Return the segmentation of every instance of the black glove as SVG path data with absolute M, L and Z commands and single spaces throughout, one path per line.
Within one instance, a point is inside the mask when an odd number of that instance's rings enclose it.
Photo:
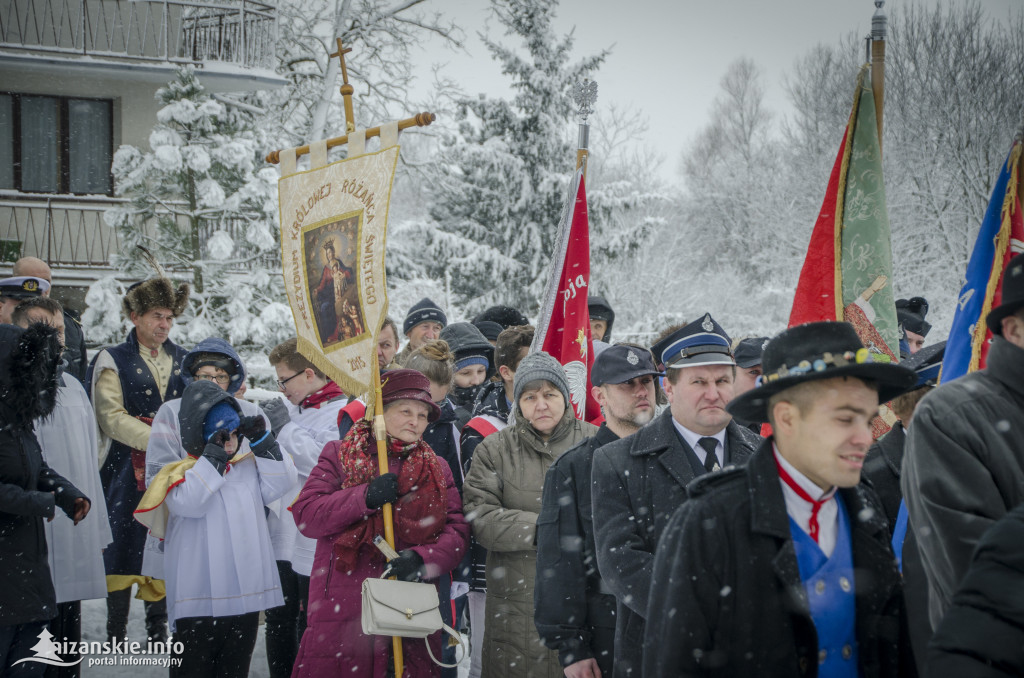
M 377 509 L 384 505 L 389 503 L 394 504 L 398 497 L 398 479 L 396 474 L 392 473 L 386 473 L 370 481 L 368 485 L 366 496 L 366 504 L 369 509 Z
M 227 466 L 228 454 L 224 448 L 224 444 L 230 439 L 230 433 L 226 430 L 219 430 L 212 435 L 206 445 L 202 456 L 212 464 L 219 474 L 223 476 Z
M 266 422 L 262 416 L 257 415 L 243 416 L 237 429 L 237 434 L 250 440 L 250 447 L 256 457 L 279 461 L 283 458 L 273 433 L 269 433 L 266 428 Z
M 236 432 L 240 437 L 244 437 L 250 441 L 250 445 L 257 442 L 267 433 L 266 422 L 262 416 L 258 415 L 241 416 Z
M 270 421 L 272 431 L 275 437 L 279 434 L 282 428 L 291 421 L 289 411 L 284 399 L 280 398 L 272 398 L 261 403 L 260 407 Z
M 391 569 L 391 575 L 396 577 L 399 581 L 417 581 L 421 576 L 424 563 L 423 558 L 415 551 L 411 549 L 406 549 L 399 552 L 398 557 L 388 561 L 388 565 Z

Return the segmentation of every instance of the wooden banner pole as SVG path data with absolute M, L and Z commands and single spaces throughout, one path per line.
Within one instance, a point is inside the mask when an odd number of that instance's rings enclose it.
M 371 358 L 374 390 L 373 421 L 373 428 L 376 441 L 379 470 L 381 476 L 389 472 L 389 465 L 386 440 L 387 436 L 383 413 L 382 396 L 382 387 L 379 368 L 376 355 L 376 339 L 375 337 Z M 392 549 L 396 548 L 394 532 L 393 513 L 393 506 L 389 503 L 382 506 L 385 535 L 385 539 Z M 393 636 L 393 648 L 395 676 L 401 678 L 404 666 L 402 644 L 402 637 Z
M 435 114 L 428 112 L 424 112 L 397 122 L 399 131 L 414 127 L 420 127 L 429 126 L 436 118 Z M 348 134 L 325 140 L 328 149 L 344 145 L 348 142 Z M 267 155 L 265 159 L 268 163 L 278 164 L 280 160 L 280 150 L 274 150 Z M 381 127 L 377 126 L 366 130 L 365 137 L 369 139 L 380 135 Z M 310 153 L 310 145 L 305 145 L 296 149 L 296 155 L 301 156 Z

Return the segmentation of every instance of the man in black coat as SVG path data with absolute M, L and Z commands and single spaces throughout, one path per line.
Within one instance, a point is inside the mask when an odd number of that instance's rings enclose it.
M 921 402 L 914 414 L 914 424 L 908 432 L 901 484 L 928 579 L 930 620 L 934 629 L 941 620 L 984 532 L 1005 514 L 1024 501 L 1024 254 L 1012 258 L 1003 276 L 1001 304 L 990 311 L 985 322 L 993 335 L 985 368 L 944 383 Z
M 537 573 L 534 592 L 535 607 L 534 618 L 540 637 L 549 648 L 557 650 L 567 678 L 589 678 L 612 675 L 616 600 L 602 581 L 596 560 L 592 508 L 591 474 L 594 451 L 602 446 L 633 434 L 654 418 L 656 395 L 654 378 L 660 376 L 649 350 L 637 346 L 617 345 L 608 348 L 595 359 L 591 372 L 592 394 L 600 406 L 605 421 L 595 436 L 586 439 L 564 454 L 549 469 L 545 478 L 541 509 L 537 523 Z
M 924 675 L 928 644 L 932 631 L 928 616 L 928 585 L 915 534 L 909 523 L 907 510 L 900 484 L 906 438 L 917 404 L 936 386 L 941 369 L 945 346 L 945 341 L 921 349 L 900 364 L 915 371 L 918 381 L 913 389 L 892 400 L 891 409 L 898 419 L 889 432 L 871 446 L 864 464 L 863 477 L 880 498 L 893 539 L 892 544 L 904 579 L 904 594 L 911 640 L 919 674 Z
M 660 341 L 654 348 L 655 358 L 667 367 L 666 391 L 671 408 L 632 436 L 597 449 L 594 455 L 592 478 L 594 495 L 602 499 L 593 506 L 598 567 L 605 585 L 617 598 L 614 671 L 615 677 L 640 676 L 645 617 L 655 549 L 667 521 L 686 498 L 685 487 L 693 478 L 729 465 L 745 463 L 762 438 L 734 422 L 724 408 L 732 398 L 735 364 L 726 332 L 707 314 Z
M 902 592 L 885 519 L 875 494 L 860 482 L 862 464 L 872 440 L 870 423 L 881 401 L 887 401 L 915 383 L 913 371 L 873 358 L 849 323 L 824 322 L 791 327 L 770 342 L 764 352 L 762 385 L 730 402 L 729 411 L 743 420 L 771 422 L 774 437 L 764 441 L 745 467 L 701 478 L 689 486 L 690 499 L 673 515 L 658 546 L 647 608 L 648 632 L 644 642 L 644 676 L 855 676 L 865 678 L 916 675 L 905 631 Z
M 0 325 L 0 583 L 0 675 L 5 675 L 17 660 L 33 656 L 32 647 L 58 610 L 49 568 L 43 518 L 52 520 L 57 506 L 77 524 L 88 514 L 90 501 L 68 481 L 46 465 L 33 430 L 34 420 L 50 415 L 55 405 L 58 386 L 57 373 L 61 351 L 55 328 L 36 323 L 26 330 L 10 325 Z M 44 664 L 26 664 L 25 676 L 35 667 L 41 676 Z
M 1008 678 L 1024 675 L 1024 548 L 1024 503 L 997 521 L 982 537 L 967 573 L 955 593 L 950 607 L 936 631 L 930 649 L 928 663 L 930 676 L 969 676 L 973 678 Z

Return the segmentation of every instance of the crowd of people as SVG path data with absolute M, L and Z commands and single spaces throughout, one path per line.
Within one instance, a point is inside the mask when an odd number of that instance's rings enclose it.
M 363 633 L 361 598 L 363 580 L 385 576 L 436 584 L 443 621 L 469 639 L 465 652 L 441 635 L 401 641 L 403 676 L 453 676 L 468 652 L 470 676 L 601 678 L 692 676 L 1009 676 L 1024 673 L 1024 356 L 1024 254 L 1005 270 L 1001 299 L 985 319 L 993 335 L 984 369 L 938 386 L 945 343 L 929 341 L 928 303 L 920 297 L 896 301 L 901 333 L 900 362 L 864 345 L 847 322 L 820 322 L 792 327 L 774 336 L 731 337 L 709 312 L 664 330 L 652 346 L 613 342 L 614 310 L 601 296 L 588 299 L 595 356 L 589 382 L 602 416 L 590 423 L 575 418 L 563 365 L 533 345 L 534 329 L 517 309 L 497 305 L 467 322 L 451 322 L 439 304 L 423 298 L 399 324 L 387 318 L 377 338 L 384 426 L 376 429 L 364 394 L 346 394 L 288 339 L 268 353 L 281 397 L 250 400 L 246 365 L 228 341 L 212 336 L 188 350 L 169 339 L 173 324 L 188 306 L 189 287 L 159 276 L 131 285 L 122 302 L 132 329 L 123 343 L 87 354 L 79 319 L 50 297 L 50 270 L 39 259 L 20 259 L 0 293 L 0 675 L 79 675 L 76 655 L 33 662 L 44 634 L 73 643 L 81 639 L 81 600 L 106 599 L 108 641 L 126 639 L 133 590 L 143 602 L 149 643 L 169 643 L 171 676 L 248 676 L 262 616 L 271 677 L 395 676 L 393 638 Z M 395 556 L 379 549 L 388 504 L 393 507 Z M 383 430 L 389 472 L 379 472 L 377 448 Z

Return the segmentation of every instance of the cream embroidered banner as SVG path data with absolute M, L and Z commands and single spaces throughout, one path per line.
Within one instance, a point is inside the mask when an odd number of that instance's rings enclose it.
M 299 351 L 337 383 L 347 394 L 361 394 L 372 388 L 372 367 L 376 357 L 376 338 L 387 311 L 385 268 L 385 247 L 389 201 L 399 150 L 397 144 L 378 152 L 358 156 L 321 167 L 284 176 L 279 180 L 279 196 L 283 271 L 287 294 L 296 325 Z

